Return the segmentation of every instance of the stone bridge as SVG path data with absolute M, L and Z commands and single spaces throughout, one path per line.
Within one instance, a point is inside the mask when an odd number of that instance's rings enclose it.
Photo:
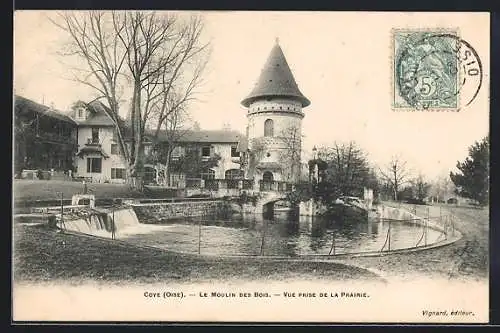
M 261 195 L 256 203 L 256 208 L 255 212 L 258 213 L 264 213 L 270 209 L 273 210 L 275 202 L 286 199 L 286 194 L 288 193 L 278 192 L 269 191 L 267 192 L 261 192 Z
M 189 184 L 191 186 L 186 187 L 186 196 L 201 195 L 209 195 L 214 198 L 229 197 L 238 197 L 244 192 L 251 196 L 256 194 L 259 198 L 256 204 L 256 213 L 264 212 L 266 207 L 278 201 L 285 199 L 288 193 L 290 193 L 293 189 L 293 184 L 281 181 L 263 181 L 255 182 L 251 180 L 244 179 L 240 180 L 222 179 L 211 179 Z

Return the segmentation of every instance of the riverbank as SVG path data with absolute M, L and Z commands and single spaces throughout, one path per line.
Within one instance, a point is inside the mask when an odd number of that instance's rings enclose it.
M 214 281 L 219 282 L 240 280 L 245 281 L 281 281 L 297 279 L 302 280 L 349 281 L 383 281 L 378 276 L 370 271 L 340 263 L 326 262 L 301 262 L 289 260 L 274 261 L 252 258 L 247 259 L 209 258 L 167 252 L 159 249 L 139 247 L 129 244 L 91 237 L 63 233 L 48 229 L 43 226 L 32 226 L 18 224 L 14 225 L 14 281 L 19 282 L 42 282 L 78 284 L 88 282 L 100 282 L 113 284 L 136 283 L 201 282 Z
M 264 279 L 284 280 L 295 277 L 310 279 L 322 278 L 330 280 L 361 279 L 376 279 L 377 275 L 370 272 L 377 272 L 389 279 L 413 280 L 419 277 L 427 278 L 464 279 L 486 280 L 488 276 L 488 247 L 489 214 L 488 209 L 444 205 L 438 206 L 421 206 L 387 203 L 387 205 L 412 211 L 416 209 L 416 214 L 423 217 L 427 216 L 427 208 L 431 217 L 450 214 L 454 216 L 455 226 L 462 234 L 462 238 L 453 244 L 438 248 L 408 253 L 396 253 L 367 257 L 349 257 L 332 259 L 328 262 L 295 262 L 291 260 L 274 261 L 263 258 L 231 258 L 207 258 L 194 255 L 175 254 L 152 248 L 142 248 L 126 243 L 110 243 L 109 240 L 60 233 L 44 228 L 15 224 L 14 228 L 15 250 L 15 280 L 40 281 L 65 280 L 94 280 L 120 283 L 124 281 L 138 280 L 146 283 L 162 281 L 172 281 L 242 279 Z M 364 267 L 367 271 L 356 267 Z
M 480 208 L 452 206 L 446 204 L 429 206 L 419 205 L 409 205 L 393 203 L 386 203 L 390 206 L 398 207 L 412 211 L 416 209 L 416 216 L 427 217 L 427 208 L 431 217 L 449 214 L 453 215 L 456 228 L 461 232 L 463 237 L 454 243 L 443 247 L 410 253 L 392 254 L 376 257 L 366 257 L 350 258 L 336 261 L 382 271 L 387 278 L 407 280 L 414 280 L 420 277 L 427 278 L 436 278 L 454 280 L 472 279 L 477 280 L 487 280 L 489 273 L 489 208 Z

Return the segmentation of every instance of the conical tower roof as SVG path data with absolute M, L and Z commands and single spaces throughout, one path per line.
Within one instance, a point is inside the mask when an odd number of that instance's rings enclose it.
M 261 98 L 270 97 L 285 97 L 297 100 L 301 102 L 303 107 L 309 106 L 310 102 L 301 92 L 298 87 L 281 48 L 277 42 L 271 51 L 266 63 L 254 88 L 250 94 L 241 102 L 246 108 L 254 101 Z

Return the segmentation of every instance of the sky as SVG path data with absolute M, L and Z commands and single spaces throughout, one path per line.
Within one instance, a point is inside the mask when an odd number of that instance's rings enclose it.
M 487 13 L 475 13 L 287 12 L 233 12 L 211 11 L 202 13 L 205 20 L 204 40 L 210 41 L 212 49 L 200 101 L 190 105 L 191 116 L 204 129 L 221 129 L 225 124 L 244 133 L 246 124 L 246 109 L 239 103 L 251 91 L 277 38 L 302 93 L 310 99 L 312 104 L 304 109 L 303 130 L 303 150 L 307 159 L 313 146 L 323 146 L 338 142 L 354 141 L 367 152 L 370 160 L 374 165 L 385 166 L 395 154 L 405 160 L 414 174 L 421 173 L 430 178 L 448 174 L 450 170 L 455 170 L 456 162 L 466 157 L 468 147 L 489 133 L 489 19 Z M 473 103 L 457 112 L 404 112 L 392 110 L 392 48 L 391 29 L 410 28 L 421 28 L 425 22 L 425 29 L 442 28 L 459 28 L 461 37 L 475 47 L 483 65 L 483 85 Z M 40 11 L 16 11 L 14 18 L 14 85 L 15 93 L 61 110 L 67 110 L 75 100 L 91 100 L 96 94 L 87 87 L 67 79 L 68 66 L 58 53 L 64 46 L 65 35 L 46 18 L 52 13 Z

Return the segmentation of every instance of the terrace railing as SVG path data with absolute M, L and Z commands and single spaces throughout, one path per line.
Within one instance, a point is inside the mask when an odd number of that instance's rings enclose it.
M 292 184 L 287 182 L 281 181 L 267 181 L 261 180 L 260 183 L 260 191 L 264 192 L 268 191 L 283 192 L 291 191 L 292 189 Z

